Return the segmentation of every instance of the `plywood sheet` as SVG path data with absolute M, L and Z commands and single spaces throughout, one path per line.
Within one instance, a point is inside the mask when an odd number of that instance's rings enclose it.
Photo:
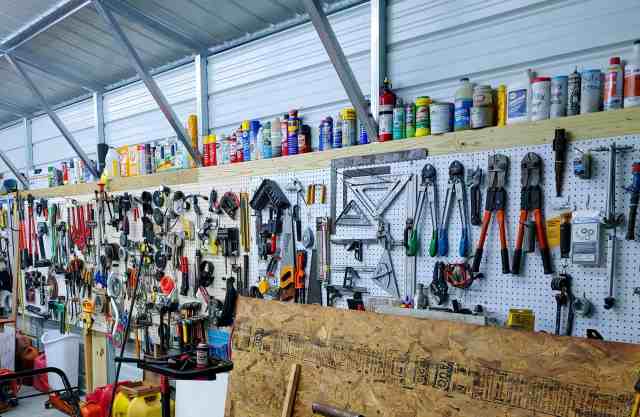
M 293 416 L 311 416 L 311 402 L 318 401 L 354 411 L 369 417 L 474 417 L 497 416 L 620 417 L 629 416 L 640 359 L 640 345 L 605 342 L 457 323 L 376 314 L 243 298 L 239 299 L 233 339 L 233 369 L 228 392 L 226 417 L 276 417 L 280 415 L 292 362 L 302 366 Z

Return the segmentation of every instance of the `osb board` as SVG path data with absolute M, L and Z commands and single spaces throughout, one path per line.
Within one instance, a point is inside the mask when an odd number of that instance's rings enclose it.
M 480 417 L 497 416 L 618 417 L 629 416 L 640 358 L 640 345 L 614 343 L 442 321 L 437 321 L 252 299 L 239 298 L 233 338 L 233 355 L 234 369 L 231 374 L 225 415 L 229 417 L 275 417 L 280 416 L 292 362 L 302 366 L 293 417 L 311 416 L 311 402 L 318 401 L 360 413 L 367 417 Z
M 430 155 L 473 152 L 513 147 L 538 145 L 551 142 L 556 128 L 566 128 L 571 140 L 584 140 L 636 134 L 640 132 L 640 107 L 606 112 L 601 112 L 548 120 L 524 123 L 498 128 L 497 127 L 449 133 L 443 135 L 414 138 L 339 149 L 236 164 L 187 170 L 136 177 L 114 179 L 110 186 L 111 191 L 122 191 L 159 186 L 163 184 L 172 185 L 220 180 L 242 176 L 263 176 L 275 173 L 325 168 L 329 166 L 332 159 L 423 148 L 427 148 Z M 95 184 L 80 184 L 31 191 L 36 197 L 56 197 L 93 193 Z

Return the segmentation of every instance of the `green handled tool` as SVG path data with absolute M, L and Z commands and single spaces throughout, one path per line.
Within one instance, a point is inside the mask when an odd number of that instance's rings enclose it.
M 436 182 L 436 170 L 434 166 L 430 164 L 426 164 L 423 168 L 421 174 L 421 182 L 418 195 L 418 203 L 414 215 L 407 219 L 405 229 L 405 248 L 407 256 L 417 256 L 420 245 L 419 246 L 418 230 L 425 201 L 429 203 L 432 226 L 432 237 L 429 248 L 429 252 L 430 256 L 435 256 L 437 252 L 437 204 L 436 195 L 437 191 Z

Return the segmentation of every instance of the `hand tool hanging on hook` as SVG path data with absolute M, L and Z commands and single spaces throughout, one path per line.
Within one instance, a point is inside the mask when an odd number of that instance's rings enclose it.
M 482 217 L 481 210 L 482 212 L 481 204 L 482 206 L 481 190 L 480 190 L 482 182 L 483 176 L 483 172 L 482 168 L 478 167 L 471 172 L 470 200 L 470 221 L 471 225 L 478 226 L 482 225 Z
M 601 147 L 591 150 L 597 152 L 609 152 L 609 162 L 607 182 L 608 186 L 607 190 L 606 213 L 604 221 L 604 227 L 609 229 L 607 240 L 608 244 L 607 251 L 607 278 L 609 282 L 609 289 L 607 297 L 604 300 L 604 307 L 607 311 L 615 305 L 614 287 L 616 255 L 617 229 L 624 221 L 623 215 L 616 213 L 616 191 L 615 187 L 616 181 L 616 176 L 617 154 L 634 150 L 633 146 L 617 146 L 615 142 L 607 147 Z
M 567 142 L 566 132 L 565 129 L 556 129 L 553 144 L 553 149 L 555 153 L 555 163 L 554 167 L 556 196 L 559 197 L 562 195 L 562 190 L 564 174 L 564 169 L 566 160 Z
M 505 275 L 510 272 L 509 257 L 506 238 L 505 213 L 507 193 L 504 187 L 505 185 L 508 172 L 509 160 L 507 156 L 497 154 L 490 156 L 488 160 L 486 205 L 482 221 L 482 226 L 479 239 L 474 258 L 472 272 L 478 272 L 482 258 L 486 238 L 492 215 L 495 213 L 499 229 L 502 265 L 502 271 Z
M 423 168 L 421 174 L 421 182 L 419 191 L 418 204 L 415 212 L 412 218 L 408 218 L 405 230 L 405 236 L 404 236 L 406 252 L 406 256 L 416 256 L 419 250 L 419 237 L 418 229 L 422 216 L 425 200 L 429 205 L 432 228 L 432 236 L 429 249 L 430 256 L 435 256 L 437 249 L 437 204 L 436 197 L 437 193 L 436 180 L 436 170 L 434 166 L 430 164 L 426 164 Z
M 626 240 L 635 240 L 635 234 L 638 206 L 640 199 L 640 162 L 635 162 L 632 166 L 632 171 L 633 179 L 631 185 L 625 188 L 626 191 L 630 193 L 630 200 L 627 227 Z
M 467 207 L 464 178 L 464 167 L 461 162 L 456 160 L 451 163 L 449 167 L 449 182 L 445 199 L 445 204 L 440 222 L 438 234 L 438 256 L 447 256 L 448 252 L 448 227 L 452 209 L 454 205 L 458 205 L 458 210 L 461 226 L 461 234 L 459 246 L 459 255 L 464 258 L 467 254 L 469 245 L 469 226 L 467 214 L 468 212 Z
M 521 163 L 521 206 L 512 267 L 511 272 L 516 275 L 520 273 L 520 268 L 522 256 L 525 230 L 529 212 L 533 212 L 535 223 L 535 231 L 545 274 L 551 274 L 553 271 L 550 252 L 547 241 L 546 230 L 542 210 L 542 199 L 543 201 L 542 189 L 540 185 L 542 178 L 542 160 L 539 155 L 531 152 L 526 154 Z

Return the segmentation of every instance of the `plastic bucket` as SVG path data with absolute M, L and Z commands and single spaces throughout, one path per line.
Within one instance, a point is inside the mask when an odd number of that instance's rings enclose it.
M 61 369 L 66 375 L 72 387 L 78 386 L 79 358 L 80 335 L 70 334 L 70 333 L 63 335 L 57 330 L 51 330 L 45 332 L 40 339 L 43 344 L 47 360 L 47 366 Z M 59 390 L 64 388 L 61 378 L 54 374 L 49 374 L 49 383 L 52 390 Z

